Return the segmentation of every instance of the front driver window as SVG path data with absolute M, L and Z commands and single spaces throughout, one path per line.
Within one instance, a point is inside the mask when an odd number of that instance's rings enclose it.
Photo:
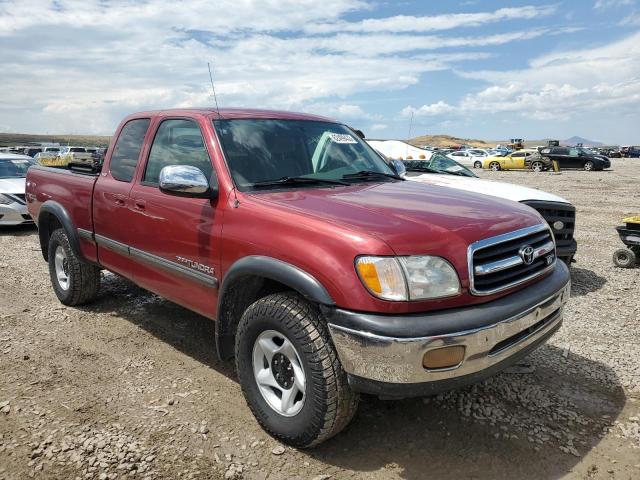
M 164 120 L 157 131 L 153 143 L 142 182 L 151 185 L 157 185 L 162 167 L 173 165 L 187 165 L 199 168 L 209 180 L 213 171 L 212 165 L 205 147 L 200 129 L 195 121 L 183 119 Z

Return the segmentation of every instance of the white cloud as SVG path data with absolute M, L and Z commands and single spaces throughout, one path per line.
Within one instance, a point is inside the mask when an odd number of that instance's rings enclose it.
M 466 116 L 474 114 L 492 114 L 500 112 L 510 112 L 521 117 L 542 120 L 557 120 L 582 119 L 608 112 L 614 112 L 618 115 L 637 115 L 640 108 L 640 32 L 621 40 L 601 47 L 558 52 L 542 56 L 532 60 L 528 68 L 508 71 L 485 71 L 460 73 L 466 77 L 483 80 L 492 84 L 478 92 L 465 95 L 455 107 L 442 102 L 417 108 L 407 107 L 401 113 L 405 115 L 413 111 L 427 115 L 442 111 Z
M 405 117 L 410 117 L 412 114 L 417 117 L 428 116 L 436 116 L 446 114 L 452 112 L 456 108 L 441 100 L 436 103 L 426 105 L 416 108 L 409 106 L 405 107 L 401 112 L 401 115 Z
M 346 14 L 366 11 L 372 6 L 364 0 L 217 0 L 193 0 L 182 2 L 166 0 L 0 0 L 0 61 L 3 66 L 0 123 L 13 130 L 31 132 L 110 133 L 124 114 L 143 109 L 213 105 L 206 63 L 212 61 L 220 106 L 248 106 L 316 111 L 344 121 L 381 124 L 383 117 L 372 108 L 348 99 L 355 94 L 398 91 L 417 84 L 426 72 L 456 68 L 464 61 L 490 58 L 490 54 L 477 49 L 531 39 L 567 30 L 527 28 L 520 31 L 473 36 L 451 35 L 425 35 L 420 32 L 484 25 L 494 22 L 545 17 L 557 10 L 555 6 L 530 6 L 475 13 L 416 17 L 389 17 L 360 22 L 345 22 Z
M 596 0 L 594 7 L 596 9 L 605 9 L 615 7 L 635 5 L 636 0 Z
M 371 125 L 370 128 L 371 131 L 379 131 L 386 130 L 388 127 L 388 125 L 380 123 L 376 123 Z
M 466 13 L 447 14 L 431 16 L 412 16 L 402 15 L 391 17 L 375 19 L 367 19 L 356 22 L 337 21 L 339 22 L 308 25 L 305 30 L 310 33 L 322 33 L 349 32 L 362 33 L 385 32 L 422 32 L 446 30 L 463 27 L 475 27 L 487 24 L 517 19 L 526 20 L 548 16 L 557 11 L 556 5 L 545 5 L 543 6 L 526 6 L 514 8 L 502 8 L 492 12 Z

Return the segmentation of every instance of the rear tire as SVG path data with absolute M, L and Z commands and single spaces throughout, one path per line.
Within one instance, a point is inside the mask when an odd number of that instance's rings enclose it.
M 632 268 L 636 265 L 637 261 L 637 256 L 631 249 L 622 248 L 615 251 L 613 255 L 613 263 L 617 266 L 621 268 Z
M 595 166 L 593 162 L 591 161 L 586 161 L 584 165 L 584 170 L 589 171 L 593 171 L 595 168 Z
M 489 166 L 489 168 L 493 171 L 499 171 L 501 170 L 501 166 L 500 166 L 499 162 L 491 162 Z
M 541 172 L 544 170 L 544 166 L 543 162 L 539 161 L 534 161 L 531 166 L 532 170 L 535 172 Z
M 60 302 L 69 306 L 81 305 L 89 302 L 95 298 L 99 290 L 100 284 L 100 268 L 81 259 L 72 251 L 66 232 L 62 229 L 56 229 L 50 237 L 48 249 L 48 257 L 50 276 L 54 291 Z
M 246 401 L 260 425 L 271 435 L 282 442 L 295 447 L 312 447 L 319 444 L 340 432 L 351 420 L 357 409 L 359 397 L 349 387 L 346 374 L 342 368 L 326 325 L 317 307 L 294 293 L 271 294 L 255 302 L 244 312 L 237 330 L 235 348 L 237 372 Z M 284 400 L 291 398 L 293 389 L 298 389 L 293 400 Z
M 473 166 L 477 169 L 482 168 L 482 163 L 479 161 L 475 161 Z

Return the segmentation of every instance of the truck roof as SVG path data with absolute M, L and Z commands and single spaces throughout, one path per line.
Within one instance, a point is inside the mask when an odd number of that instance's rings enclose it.
M 306 120 L 336 122 L 335 120 L 317 115 L 295 112 L 276 110 L 259 109 L 237 108 L 224 108 L 218 109 L 209 107 L 207 108 L 192 108 L 168 109 L 139 112 L 128 116 L 125 120 L 149 116 L 169 116 L 192 115 L 203 115 L 223 119 L 275 119 L 298 120 Z

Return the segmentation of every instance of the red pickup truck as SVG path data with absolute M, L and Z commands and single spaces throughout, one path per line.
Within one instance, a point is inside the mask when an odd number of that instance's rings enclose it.
M 215 321 L 217 351 L 222 359 L 234 359 L 246 401 L 261 425 L 275 437 L 294 446 L 309 447 L 324 441 L 344 428 L 355 414 L 360 392 L 395 398 L 431 394 L 480 380 L 509 366 L 548 339 L 561 325 L 563 307 L 570 294 L 568 267 L 556 260 L 554 236 L 541 216 L 526 205 L 439 186 L 406 181 L 347 126 L 322 117 L 294 113 L 240 109 L 204 110 L 191 109 L 144 112 L 129 116 L 119 125 L 100 171 L 87 171 L 87 167 L 57 168 L 34 166 L 27 171 L 26 194 L 29 211 L 38 225 L 40 242 L 56 295 L 66 306 L 91 302 L 98 294 L 101 269 L 107 269 Z

